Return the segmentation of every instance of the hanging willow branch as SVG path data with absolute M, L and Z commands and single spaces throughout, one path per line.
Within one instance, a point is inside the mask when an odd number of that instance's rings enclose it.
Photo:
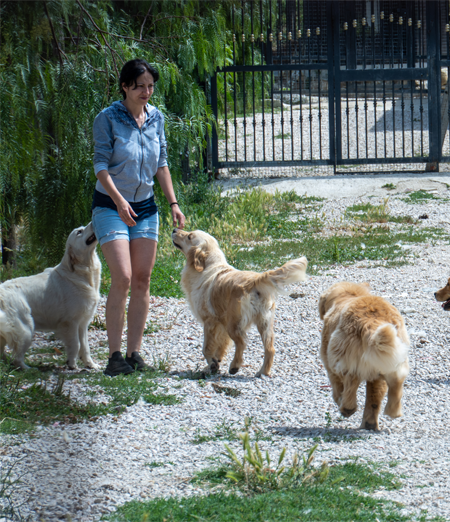
M 110 51 L 116 73 L 117 78 L 119 78 L 119 74 L 113 50 L 112 49 L 108 43 L 104 35 L 104 31 L 101 30 L 97 25 L 89 13 L 82 5 L 79 0 L 76 0 L 77 4 L 79 5 L 83 12 L 85 12 L 91 21 L 91 22 L 95 28 L 101 35 L 106 45 Z
M 52 32 L 53 39 L 55 44 L 55 46 L 58 52 L 59 61 L 61 66 L 63 65 L 63 59 L 62 61 L 61 51 L 54 29 L 54 27 L 47 8 L 47 4 L 44 0 L 44 9 L 49 22 L 50 27 Z

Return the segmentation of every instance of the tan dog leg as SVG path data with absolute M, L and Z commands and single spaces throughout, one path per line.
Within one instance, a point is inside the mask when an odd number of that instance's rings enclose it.
M 330 383 L 332 387 L 333 395 L 333 399 L 337 405 L 340 405 L 342 395 L 344 388 L 344 384 L 342 380 L 338 375 L 334 374 L 331 370 L 326 367 Z
M 379 427 L 378 420 L 381 408 L 381 404 L 387 390 L 387 385 L 384 379 L 382 378 L 366 383 L 366 400 L 362 423 L 360 428 L 363 429 L 378 431 Z
M 357 409 L 357 392 L 360 382 L 357 376 L 351 375 L 346 375 L 343 379 L 343 384 L 344 388 L 341 396 L 340 405 L 340 411 L 344 417 L 349 417 L 355 413 Z
M 227 351 L 227 350 L 231 343 L 231 341 L 224 327 L 220 323 L 208 322 L 204 326 L 204 337 L 203 354 L 207 360 L 208 366 L 202 371 L 210 371 L 211 373 L 215 373 L 219 370 L 220 364 Z
M 243 354 L 246 347 L 246 337 L 245 333 L 242 334 L 238 332 L 237 328 L 229 328 L 228 332 L 231 338 L 235 342 L 236 348 L 235 355 L 230 365 L 229 369 L 229 373 L 233 375 L 238 372 L 243 363 Z
M 344 385 L 341 377 L 334 373 L 331 369 L 328 364 L 328 356 L 327 351 L 329 340 L 329 333 L 327 325 L 325 323 L 322 333 L 321 351 L 320 353 L 321 359 L 327 372 L 330 383 L 332 387 L 333 393 L 333 399 L 339 407 L 342 394 L 344 389 Z
M 261 375 L 270 376 L 270 372 L 273 362 L 275 352 L 274 345 L 274 336 L 273 329 L 274 313 L 272 313 L 269 321 L 264 321 L 256 325 L 261 336 L 265 351 L 263 364 L 260 370 L 256 373 L 256 377 L 260 377 Z
M 402 412 L 401 401 L 403 393 L 403 383 L 406 376 L 400 378 L 397 373 L 393 373 L 385 376 L 386 381 L 388 386 L 388 399 L 387 403 L 385 407 L 384 414 L 392 418 L 397 418 L 402 416 Z

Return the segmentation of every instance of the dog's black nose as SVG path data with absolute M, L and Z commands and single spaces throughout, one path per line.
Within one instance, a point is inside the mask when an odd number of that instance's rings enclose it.
M 436 297 L 436 293 L 434 293 L 435 299 Z
M 177 229 L 173 229 L 173 233 L 176 233 L 177 231 Z

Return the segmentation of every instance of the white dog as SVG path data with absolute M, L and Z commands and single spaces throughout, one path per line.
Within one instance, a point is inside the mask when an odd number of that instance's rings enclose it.
M 79 355 L 86 367 L 97 368 L 90 355 L 87 330 L 98 303 L 101 269 L 101 265 L 95 249 L 97 242 L 91 223 L 85 227 L 80 227 L 72 231 L 67 239 L 65 253 L 60 264 L 37 275 L 10 280 L 0 285 L 0 356 L 5 357 L 4 350 L 6 345 L 12 349 L 15 366 L 24 369 L 28 368 L 24 361 L 24 356 L 31 344 L 35 330 L 42 331 L 53 331 L 65 344 L 68 358 L 67 362 L 70 369 L 74 369 Z

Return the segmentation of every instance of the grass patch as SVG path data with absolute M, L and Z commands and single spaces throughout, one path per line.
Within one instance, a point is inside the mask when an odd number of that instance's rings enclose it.
M 418 222 L 409 215 L 405 216 L 393 216 L 389 214 L 388 204 L 389 202 L 389 198 L 385 198 L 382 204 L 378 205 L 374 205 L 370 203 L 364 203 L 356 204 L 347 208 L 345 212 L 345 217 L 367 223 L 396 223 L 413 224 Z
M 116 513 L 105 516 L 106 520 L 121 522 L 159 521 L 164 520 L 174 522 L 192 520 L 227 522 L 256 521 L 274 522 L 282 520 L 323 521 L 411 521 L 412 517 L 402 515 L 398 504 L 369 496 L 377 489 L 393 490 L 401 486 L 394 474 L 376 469 L 371 466 L 352 462 L 329 467 L 325 464 L 316 469 L 311 466 L 315 447 L 301 460 L 296 455 L 291 465 L 283 466 L 284 450 L 276 461 L 272 462 L 267 454 L 263 457 L 257 445 L 251 449 L 248 440 L 244 442 L 246 457 L 242 462 L 230 449 L 228 453 L 232 463 L 201 471 L 194 477 L 193 482 L 227 490 L 206 495 L 183 498 L 158 499 L 146 502 L 132 501 L 118 508 Z M 245 466 L 252 469 L 244 470 Z
M 392 231 L 387 227 L 369 227 L 363 237 L 353 236 L 332 236 L 328 237 L 308 235 L 302 236 L 297 240 L 271 243 L 269 247 L 265 245 L 256 245 L 251 252 L 239 251 L 230 259 L 231 264 L 241 269 L 247 269 L 256 268 L 262 270 L 273 268 L 273 260 L 277 259 L 279 264 L 289 259 L 304 255 L 311 261 L 308 271 L 311 275 L 319 269 L 335 264 L 349 265 L 362 260 L 377 261 L 382 261 L 385 266 L 395 266 L 399 263 L 405 263 L 405 251 L 402 247 L 403 244 L 411 244 L 430 241 L 448 237 L 441 229 L 408 227 L 403 230 Z
M 50 373 L 32 369 L 25 372 L 11 371 L 6 364 L 0 362 L 0 433 L 9 434 L 18 434 L 31 431 L 39 424 L 45 425 L 57 422 L 62 424 L 79 422 L 85 420 L 94 420 L 101 415 L 111 414 L 118 415 L 128 406 L 135 404 L 140 399 L 152 405 L 172 405 L 180 402 L 176 395 L 157 393 L 156 389 L 161 385 L 155 379 L 163 375 L 160 371 L 137 373 L 126 376 L 122 375 L 112 378 L 99 373 L 65 375 L 60 372 L 56 381 L 50 379 Z M 104 393 L 106 400 L 98 404 L 91 401 L 81 404 L 71 399 L 70 393 L 66 393 L 67 382 L 74 379 L 85 380 L 92 390 L 87 392 L 88 397 Z
M 380 188 L 384 188 L 388 190 L 395 190 L 397 186 L 392 183 L 387 183 Z
M 71 400 L 69 395 L 63 393 L 65 377 L 60 374 L 56 383 L 50 382 L 47 375 L 35 370 L 24 372 L 8 371 L 7 366 L 0 362 L 0 433 L 11 434 L 18 434 L 33 430 L 36 424 L 47 424 L 55 422 L 70 423 L 77 422 L 107 413 L 104 406 L 91 403 L 84 405 L 78 404 Z
M 154 379 L 161 376 L 160 371 L 149 372 L 138 372 L 128 375 L 119 375 L 113 378 L 106 376 L 101 373 L 92 374 L 87 379 L 90 387 L 99 386 L 104 393 L 111 399 L 108 405 L 110 412 L 119 411 L 123 408 L 134 405 L 139 399 L 143 399 L 146 403 L 156 405 L 170 405 L 177 404 L 181 401 L 174 395 L 159 394 L 152 392 L 160 385 Z M 98 391 L 93 390 L 87 393 L 93 396 L 97 395 Z
M 407 197 L 403 198 L 402 197 L 403 201 L 409 204 L 417 204 L 426 203 L 427 201 L 440 199 L 439 197 L 424 190 L 420 190 L 413 192 L 409 193 Z

